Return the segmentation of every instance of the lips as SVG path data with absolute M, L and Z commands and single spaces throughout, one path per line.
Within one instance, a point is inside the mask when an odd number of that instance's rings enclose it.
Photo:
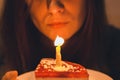
M 46 24 L 51 27 L 58 28 L 63 27 L 67 24 L 69 23 L 67 22 L 53 22 Z

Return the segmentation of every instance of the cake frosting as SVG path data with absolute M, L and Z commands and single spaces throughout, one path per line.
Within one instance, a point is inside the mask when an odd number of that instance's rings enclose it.
M 65 61 L 61 61 L 62 65 L 61 66 L 57 66 L 56 64 L 56 60 L 51 58 L 43 58 L 38 65 L 35 70 L 35 76 L 37 80 L 46 80 L 50 78 L 52 79 L 50 80 L 60 80 L 62 77 L 62 80 L 64 79 L 67 80 L 88 80 L 89 75 L 88 74 L 86 69 L 81 65 L 74 63 Z

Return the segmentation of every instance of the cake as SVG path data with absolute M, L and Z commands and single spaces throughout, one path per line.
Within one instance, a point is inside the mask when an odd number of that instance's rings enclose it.
M 63 64 L 60 66 L 56 66 L 56 60 L 52 58 L 45 58 L 41 59 L 40 63 L 38 65 L 35 70 L 35 74 L 36 80 L 88 80 L 89 75 L 88 74 L 86 68 L 81 65 L 75 63 L 64 61 L 60 62 Z

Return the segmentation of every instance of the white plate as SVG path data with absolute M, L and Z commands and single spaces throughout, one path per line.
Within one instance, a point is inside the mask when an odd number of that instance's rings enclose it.
M 89 76 L 89 80 L 113 80 L 111 77 L 101 72 L 89 69 L 87 69 Z M 18 75 L 18 80 L 35 80 L 35 76 L 34 71 L 32 71 L 25 73 L 20 75 L 19 77 Z

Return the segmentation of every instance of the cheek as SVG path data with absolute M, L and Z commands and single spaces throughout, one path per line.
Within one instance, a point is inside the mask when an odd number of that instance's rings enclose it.
M 68 11 L 69 9 L 69 12 L 73 14 L 73 15 L 77 17 L 82 16 L 85 12 L 85 0 L 74 0 L 76 1 L 72 0 L 71 1 L 71 3 L 70 1 L 68 5 L 66 2 L 66 7 Z
M 38 0 L 35 1 L 34 0 L 30 9 L 30 13 L 33 21 L 34 19 L 35 23 L 38 22 L 39 23 L 43 22 L 43 21 L 45 18 L 45 16 L 47 12 L 46 8 L 47 10 L 47 8 L 45 4 L 41 4 L 46 2 L 44 2 L 40 3 L 41 0 L 40 1 Z M 47 0 L 43 0 L 45 1 Z
M 76 0 L 74 4 L 69 5 L 68 9 L 70 10 L 68 11 L 72 14 L 70 15 L 73 15 L 74 24 L 77 26 L 74 28 L 78 28 L 82 25 L 86 15 L 85 1 L 86 0 Z M 69 7 L 70 7 L 71 8 L 69 8 Z
M 72 4 L 72 3 L 68 5 L 66 3 L 66 9 L 70 15 L 71 17 L 71 25 L 70 23 L 69 27 L 70 25 L 69 30 L 71 34 L 69 35 L 72 35 L 78 31 L 82 26 L 86 15 L 85 2 L 86 1 L 78 0 L 80 1 L 77 0 L 73 2 L 76 2 Z

